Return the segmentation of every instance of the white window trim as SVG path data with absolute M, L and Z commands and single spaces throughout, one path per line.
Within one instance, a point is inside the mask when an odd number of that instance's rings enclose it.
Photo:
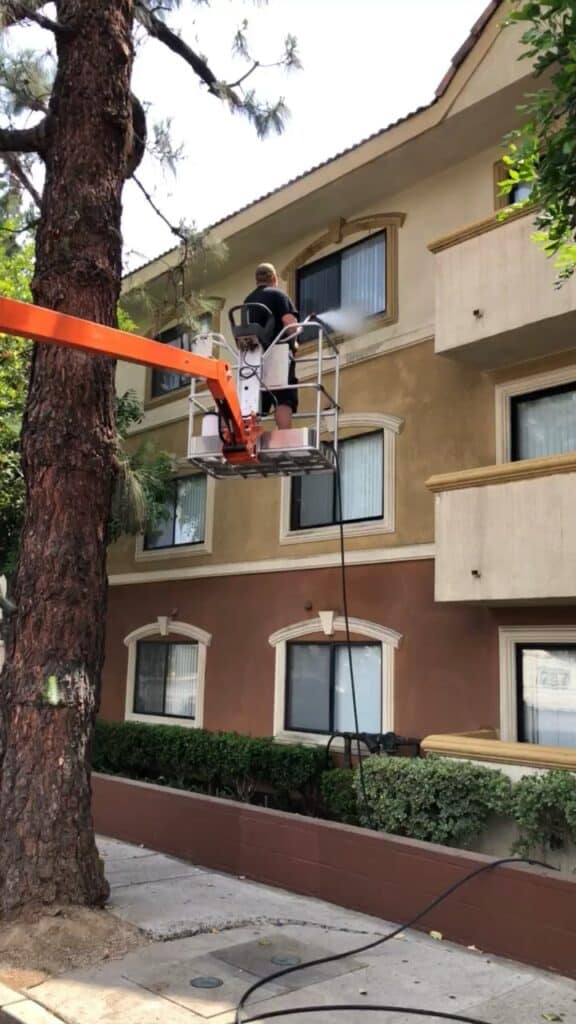
M 286 685 L 286 664 L 287 642 L 295 639 L 321 633 L 331 637 L 335 633 L 346 633 L 346 622 L 343 616 L 328 616 L 330 626 L 326 628 L 326 612 L 314 618 L 296 623 L 275 632 L 267 640 L 275 650 L 274 708 L 273 733 L 275 739 L 286 742 L 299 742 L 310 745 L 326 744 L 329 739 L 328 735 L 286 730 L 284 724 Z M 382 717 L 380 732 L 393 731 L 394 715 L 394 653 L 402 639 L 402 635 L 391 629 L 370 621 L 349 617 L 350 634 L 381 642 L 382 684 Z M 333 748 L 340 749 L 343 745 L 343 740 L 333 742 Z
M 162 560 L 185 558 L 191 558 L 213 553 L 214 514 L 215 498 L 215 479 L 207 474 L 206 479 L 205 528 L 204 540 L 200 543 L 179 545 L 157 549 L 148 550 L 144 548 L 144 537 L 141 533 L 136 537 L 134 558 L 136 562 L 151 562 Z M 199 475 L 192 472 L 180 472 L 183 467 L 178 459 L 176 466 L 176 475 L 179 480 L 187 476 Z M 185 466 L 190 469 L 186 461 Z
M 576 384 L 576 366 L 572 365 L 554 370 L 519 378 L 495 386 L 495 424 L 496 458 L 498 463 L 506 463 L 511 461 L 512 456 L 511 433 L 511 399 L 516 396 L 573 382 Z
M 176 725 L 192 728 L 202 728 L 204 719 L 204 692 L 207 649 L 212 642 L 212 635 L 204 630 L 187 623 L 172 620 L 167 616 L 159 616 L 156 622 L 147 624 L 134 630 L 123 639 L 128 649 L 128 661 L 126 685 L 125 716 L 126 721 L 142 722 L 147 724 Z M 133 711 L 136 674 L 137 646 L 138 641 L 151 636 L 173 637 L 176 643 L 180 636 L 195 640 L 198 644 L 197 688 L 196 701 L 196 714 L 194 719 L 139 714 Z
M 339 418 L 339 429 L 357 427 L 369 432 L 373 430 L 383 430 L 383 515 L 381 519 L 363 522 L 344 524 L 344 533 L 346 537 L 369 536 L 395 532 L 396 436 L 400 433 L 404 421 L 398 417 L 376 413 L 342 414 Z M 337 539 L 340 533 L 338 525 L 322 526 L 296 530 L 290 528 L 291 512 L 291 477 L 281 477 L 281 508 L 279 541 L 281 545 L 298 544 Z M 326 434 L 334 428 L 331 420 L 325 424 Z
M 500 627 L 499 632 L 500 712 L 500 740 L 510 742 L 518 742 L 517 717 L 516 644 L 576 644 L 576 626 L 537 626 L 525 627 L 517 626 L 515 627 Z

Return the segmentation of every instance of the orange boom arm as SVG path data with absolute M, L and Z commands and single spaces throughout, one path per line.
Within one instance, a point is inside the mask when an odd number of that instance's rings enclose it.
M 237 394 L 229 364 L 224 361 L 197 355 L 137 335 L 48 309 L 6 298 L 0 298 L 0 332 L 29 338 L 35 341 L 66 346 L 89 354 L 108 357 L 173 371 L 192 377 L 206 380 L 211 394 L 228 421 L 231 434 L 228 442 L 233 448 L 246 448 L 246 462 L 251 458 L 251 432 L 243 420 Z M 236 451 L 234 461 L 243 461 L 242 454 Z

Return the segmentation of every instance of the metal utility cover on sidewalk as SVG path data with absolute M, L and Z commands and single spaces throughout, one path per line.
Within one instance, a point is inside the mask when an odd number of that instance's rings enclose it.
M 332 955 L 335 951 L 282 936 L 272 938 L 265 938 L 224 948 L 214 952 L 213 957 L 258 977 L 263 978 L 285 967 L 292 966 L 296 963 L 304 964 L 312 960 Z M 295 990 L 352 972 L 367 965 L 351 957 L 347 957 L 337 961 L 308 968 L 304 967 L 275 980 L 273 984 L 287 991 Z

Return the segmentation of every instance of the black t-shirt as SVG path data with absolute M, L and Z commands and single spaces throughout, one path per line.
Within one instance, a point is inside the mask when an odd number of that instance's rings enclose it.
M 297 317 L 297 312 L 289 296 L 280 289 L 276 287 L 265 285 L 259 285 L 244 300 L 244 304 L 253 303 L 259 303 L 267 307 L 274 317 L 274 324 L 273 341 L 285 326 L 282 321 L 283 315 L 292 314 Z M 255 322 L 265 326 L 266 318 L 264 311 L 253 309 L 250 313 L 250 318 Z

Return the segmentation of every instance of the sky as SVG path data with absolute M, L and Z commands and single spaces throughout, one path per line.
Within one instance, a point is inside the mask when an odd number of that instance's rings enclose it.
M 184 153 L 173 175 L 147 156 L 137 174 L 171 223 L 185 222 L 202 229 L 428 102 L 472 26 L 487 4 L 487 0 L 268 0 L 212 0 L 210 4 L 181 0 L 181 9 L 169 19 L 188 43 L 205 57 L 219 80 L 236 81 L 247 68 L 231 51 L 235 30 L 245 18 L 248 22 L 247 33 L 252 56 L 262 62 L 272 62 L 281 54 L 286 33 L 296 35 L 303 69 L 289 73 L 275 69 L 260 69 L 245 83 L 265 99 L 284 98 L 292 114 L 282 135 L 260 141 L 247 119 L 231 114 L 227 106 L 206 92 L 190 67 L 154 39 L 146 39 L 138 48 L 132 87 L 140 100 L 149 105 L 149 122 L 171 119 L 171 137 Z M 152 210 L 134 183 L 128 182 L 124 192 L 125 269 L 133 269 L 176 244 L 176 238 Z M 36 31 L 41 45 L 47 44 L 44 31 L 33 29 L 19 30 L 19 42 L 29 46 Z

